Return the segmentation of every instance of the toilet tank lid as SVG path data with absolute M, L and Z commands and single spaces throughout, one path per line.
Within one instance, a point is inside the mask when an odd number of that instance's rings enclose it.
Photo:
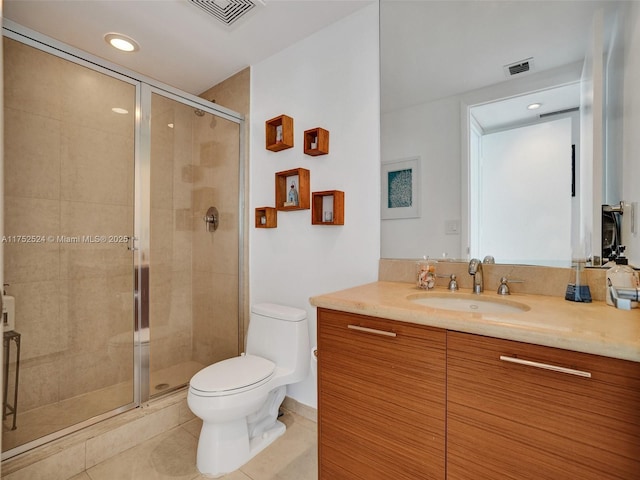
M 304 320 L 307 316 L 306 311 L 298 308 L 281 305 L 270 303 L 259 303 L 252 306 L 252 312 L 256 314 L 273 318 L 294 322 Z

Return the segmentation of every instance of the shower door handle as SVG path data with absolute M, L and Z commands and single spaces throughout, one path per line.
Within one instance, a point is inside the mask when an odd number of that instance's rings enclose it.
M 212 232 L 218 229 L 219 223 L 219 213 L 217 207 L 210 207 L 207 211 L 204 217 L 204 221 L 206 226 L 207 231 Z

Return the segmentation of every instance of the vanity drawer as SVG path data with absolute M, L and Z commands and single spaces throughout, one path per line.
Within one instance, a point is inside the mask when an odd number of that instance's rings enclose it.
M 354 314 L 318 309 L 318 380 L 319 480 L 360 479 L 445 479 L 445 392 L 446 332 L 442 330 Z
M 511 341 L 454 332 L 447 333 L 447 478 L 451 480 L 468 479 L 478 480 L 502 478 L 524 480 L 559 479 L 601 480 L 606 479 L 637 479 L 640 471 L 640 363 L 621 360 Z

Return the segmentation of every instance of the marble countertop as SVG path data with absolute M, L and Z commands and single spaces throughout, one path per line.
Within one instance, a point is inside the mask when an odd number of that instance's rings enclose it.
M 411 297 L 434 295 L 465 295 L 471 293 L 466 291 L 450 292 L 444 288 L 436 288 L 428 291 L 419 289 L 410 283 L 380 281 L 340 291 L 316 296 L 310 299 L 311 304 L 318 307 L 448 329 L 458 331 L 518 341 L 640 362 L 640 309 L 620 310 L 608 305 L 604 302 L 580 303 L 567 301 L 560 297 L 520 294 L 501 296 L 493 292 L 482 292 L 480 299 L 513 302 L 527 305 L 530 310 L 514 313 L 485 313 L 450 311 L 417 304 L 411 301 Z

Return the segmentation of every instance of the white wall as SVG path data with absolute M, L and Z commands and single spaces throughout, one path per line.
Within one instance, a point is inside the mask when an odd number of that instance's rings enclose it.
M 480 231 L 477 251 L 471 251 L 472 256 L 481 258 L 486 253 L 500 252 L 495 254 L 501 263 L 570 266 L 571 250 L 571 166 L 572 121 L 570 117 L 489 134 L 482 136 L 482 164 L 479 175 L 479 208 L 477 226 Z
M 382 162 L 417 156 L 421 158 L 421 193 L 420 218 L 383 220 L 381 224 L 381 258 L 420 258 L 425 255 L 437 259 L 444 253 L 453 258 L 459 258 L 463 255 L 460 249 L 460 234 L 445 234 L 445 226 L 448 221 L 460 221 L 460 135 L 460 101 L 456 96 L 384 114 L 381 119 L 382 143 Z
M 340 190 L 345 191 L 345 226 L 311 226 L 311 210 L 278 212 L 277 229 L 249 229 L 250 247 L 250 300 L 251 304 L 268 301 L 302 308 L 308 311 L 312 344 L 316 343 L 316 312 L 309 302 L 309 297 L 377 280 L 380 223 L 379 196 L 380 175 L 379 170 L 379 83 L 378 6 L 374 3 L 254 66 L 251 73 L 250 210 L 251 219 L 256 207 L 275 206 L 274 173 L 300 167 L 310 170 L 311 191 Z M 270 152 L 265 149 L 265 121 L 282 113 L 294 118 L 294 147 L 280 152 Z M 330 130 L 330 154 L 313 158 L 302 153 L 302 132 L 315 126 Z M 288 387 L 288 396 L 308 405 L 317 406 L 315 378 Z
M 636 202 L 636 206 L 640 205 L 640 137 L 638 133 L 640 129 L 640 2 L 631 2 L 630 8 L 626 15 L 627 39 L 625 46 L 624 101 L 623 166 L 624 177 L 622 187 L 623 191 L 622 196 L 625 202 Z M 631 234 L 629 214 L 623 215 L 623 222 L 622 241 L 627 247 L 627 255 L 634 267 L 640 267 L 640 226 L 638 222 L 640 218 L 639 206 L 636 210 L 636 234 Z
M 386 161 L 420 155 L 422 161 L 421 218 L 413 219 L 383 220 L 381 226 L 381 258 L 421 258 L 424 254 L 436 259 L 445 253 L 454 258 L 466 258 L 468 238 L 468 196 L 467 145 L 463 146 L 462 138 L 467 136 L 467 130 L 462 129 L 461 111 L 467 111 L 470 106 L 577 81 L 580 77 L 580 64 L 572 64 L 560 68 L 535 74 L 466 93 L 382 114 L 381 119 L 381 160 Z M 445 228 L 450 221 L 459 221 L 459 234 L 446 233 Z

